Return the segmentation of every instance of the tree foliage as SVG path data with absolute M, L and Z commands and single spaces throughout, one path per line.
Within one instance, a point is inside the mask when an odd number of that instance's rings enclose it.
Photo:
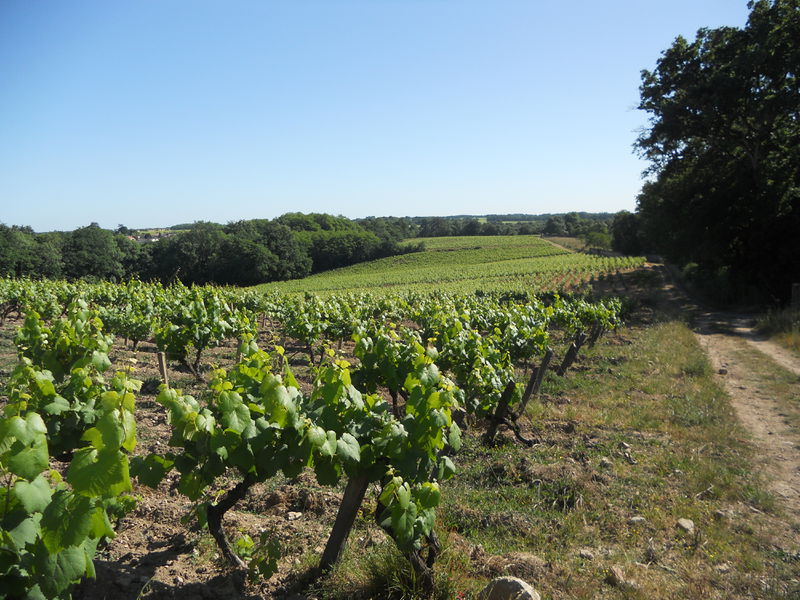
M 305 277 L 309 274 L 379 258 L 423 250 L 423 243 L 401 243 L 411 237 L 454 235 L 526 235 L 538 233 L 545 218 L 506 222 L 496 218 L 483 222 L 473 217 L 369 217 L 357 220 L 326 214 L 287 213 L 273 220 L 263 219 L 242 220 L 223 225 L 203 221 L 173 227 L 155 234 L 148 232 L 133 236 L 137 232 L 119 224 L 114 232 L 104 229 L 95 223 L 71 232 L 34 233 L 29 227 L 6 227 L 0 223 L 0 275 L 78 279 L 127 279 L 156 280 L 166 283 L 248 285 Z M 593 236 L 593 245 L 606 246 L 608 214 L 569 213 L 558 217 L 568 235 Z
M 653 71 L 642 71 L 640 108 L 650 114 L 649 125 L 635 142 L 639 153 L 651 163 L 647 173 L 653 178 L 645 184 L 638 199 L 638 211 L 647 242 L 680 264 L 697 263 L 703 272 L 712 276 L 725 275 L 781 298 L 788 294 L 790 282 L 800 279 L 800 189 L 798 183 L 800 164 L 800 43 L 800 2 L 796 0 L 764 0 L 749 3 L 751 11 L 745 28 L 700 29 L 692 42 L 679 36 L 662 55 Z
M 640 237 L 640 220 L 639 215 L 625 211 L 621 211 L 615 215 L 611 228 L 611 245 L 613 249 L 624 254 L 631 255 L 636 255 L 641 254 L 643 247 Z
M 107 280 L 117 280 L 123 277 L 124 271 L 122 264 L 123 254 L 116 242 L 114 233 L 101 228 L 97 223 L 93 223 L 88 226 L 77 229 L 66 236 L 62 250 L 62 256 L 64 267 L 64 274 L 70 278 L 90 277 Z
M 387 256 L 419 250 L 419 246 L 402 246 L 398 243 L 415 230 L 408 219 L 368 219 L 369 227 L 343 217 L 324 214 L 288 213 L 274 220 L 260 219 L 238 221 L 224 225 L 208 222 L 197 222 L 178 232 L 166 234 L 155 242 L 148 232 L 137 239 L 129 234 L 135 232 L 120 224 L 115 232 L 101 228 L 96 222 L 74 231 L 37 234 L 28 227 L 0 225 L 0 276 L 66 278 L 72 280 L 84 278 L 110 280 L 137 278 L 171 283 L 249 285 L 303 277 L 311 273 Z

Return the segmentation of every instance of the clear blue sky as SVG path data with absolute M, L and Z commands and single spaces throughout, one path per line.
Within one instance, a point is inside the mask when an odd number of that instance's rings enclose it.
M 136 0 L 1 0 L 0 5 L 0 222 L 31 226 L 38 231 L 75 229 L 95 221 L 106 227 L 166 226 L 184 222 L 271 218 L 290 211 L 327 212 L 347 217 L 633 210 L 644 164 L 633 155 L 631 146 L 646 117 L 636 109 L 641 68 L 653 68 L 659 55 L 679 33 L 691 38 L 699 27 L 743 26 L 748 13 L 745 0 L 625 0 L 554 2 L 535 0 L 294 0 L 272 1 Z

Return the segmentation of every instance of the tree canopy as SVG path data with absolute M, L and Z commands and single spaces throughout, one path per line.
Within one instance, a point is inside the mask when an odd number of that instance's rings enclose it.
M 133 277 L 170 283 L 179 280 L 187 284 L 212 284 L 249 285 L 302 277 L 314 272 L 396 254 L 419 250 L 419 246 L 400 246 L 404 234 L 414 228 L 407 219 L 370 219 L 367 226 L 345 218 L 322 214 L 289 213 L 273 220 L 259 219 L 232 222 L 224 226 L 216 223 L 200 222 L 182 226 L 182 231 L 169 234 L 155 241 L 149 233 L 133 238 L 134 231 L 120 224 L 116 231 L 107 230 L 94 223 L 71 232 L 34 233 L 30 227 L 0 225 L 0 276 L 55 277 L 121 280 Z
M 777 298 L 788 296 L 791 282 L 800 280 L 800 114 L 800 0 L 763 0 L 749 3 L 750 14 L 745 28 L 700 29 L 692 42 L 679 36 L 660 58 L 654 71 L 643 71 L 639 108 L 649 113 L 649 125 L 637 139 L 636 148 L 650 163 L 647 180 L 638 198 L 638 213 L 646 242 L 679 264 L 696 263 L 708 278 L 726 277 L 762 290 Z

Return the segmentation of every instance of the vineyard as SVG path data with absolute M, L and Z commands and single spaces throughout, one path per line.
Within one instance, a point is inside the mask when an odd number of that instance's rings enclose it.
M 563 376 L 584 344 L 590 345 L 619 323 L 619 302 L 552 299 L 547 303 L 528 295 L 484 294 L 472 297 L 447 295 L 292 297 L 210 288 L 167 287 L 133 282 L 123 285 L 3 280 L 0 284 L 0 317 L 20 323 L 14 340 L 19 360 L 8 376 L 0 440 L 3 487 L 3 580 L 12 597 L 58 598 L 68 596 L 71 586 L 94 573 L 93 558 L 99 546 L 114 536 L 114 524 L 134 508 L 133 481 L 156 488 L 166 476 L 176 477 L 175 489 L 192 503 L 191 514 L 210 531 L 223 557 L 254 577 L 270 577 L 276 570 L 281 550 L 269 534 L 247 533 L 231 546 L 223 523 L 224 515 L 255 486 L 276 477 L 295 478 L 312 471 L 318 484 L 338 489 L 346 482 L 337 514 L 318 566 L 324 574 L 338 561 L 370 484 L 377 486 L 375 520 L 412 564 L 423 589 L 433 592 L 435 563 L 440 547 L 434 527 L 441 494 L 440 484 L 456 475 L 463 428 L 481 432 L 484 445 L 492 446 L 499 427 L 508 428 L 522 444 L 530 445 L 517 424 L 550 363 Z M 162 383 L 156 401 L 166 412 L 171 429 L 168 452 L 137 453 L 136 397 L 142 385 L 131 365 L 114 371 L 110 358 L 115 344 L 135 351 L 150 343 L 162 362 L 161 378 L 168 382 L 167 363 L 190 375 L 201 388 L 200 400 Z M 236 346 L 236 358 L 224 369 L 203 360 L 210 350 L 223 345 Z M 554 359 L 552 345 L 574 339 L 562 358 Z
M 584 288 L 592 280 L 630 270 L 645 264 L 642 257 L 604 257 L 572 252 L 536 236 L 480 236 L 465 237 L 416 238 L 412 241 L 425 243 L 427 251 L 387 258 L 318 274 L 304 279 L 266 285 L 261 288 L 283 292 L 306 292 L 323 293 L 340 291 L 382 293 L 447 291 L 453 293 L 472 293 L 477 290 L 504 292 L 512 291 L 544 293 L 556 290 L 569 291 Z
M 0 283 L 0 484 L 0 587 L 7 598 L 52 598 L 293 597 L 298 598 L 473 597 L 493 575 L 513 574 L 537 581 L 555 597 L 591 597 L 608 592 L 605 571 L 587 568 L 598 550 L 568 550 L 577 544 L 605 546 L 600 564 L 628 560 L 632 546 L 670 567 L 659 578 L 649 572 L 645 589 L 615 585 L 617 592 L 670 589 L 681 597 L 728 597 L 731 589 L 752 590 L 748 574 L 765 568 L 749 559 L 764 542 L 753 528 L 732 544 L 724 522 L 706 530 L 707 539 L 675 536 L 666 521 L 688 514 L 699 522 L 723 499 L 745 502 L 763 514 L 770 505 L 738 459 L 744 451 L 716 389 L 694 379 L 703 372 L 699 348 L 668 354 L 681 332 L 673 328 L 646 328 L 635 343 L 616 332 L 631 302 L 513 291 L 366 293 L 314 295 L 130 282 L 120 285 L 2 279 Z M 739 564 L 743 572 L 717 595 L 697 592 L 671 573 L 682 564 L 705 569 L 718 562 Z M 603 278 L 620 293 L 654 278 L 614 273 Z M 639 527 L 630 513 L 644 512 L 653 526 Z M 698 438 L 709 430 L 705 455 L 697 455 Z

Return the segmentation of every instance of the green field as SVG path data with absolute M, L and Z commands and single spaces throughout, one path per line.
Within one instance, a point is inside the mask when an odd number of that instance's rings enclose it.
M 641 258 L 608 258 L 575 253 L 535 236 L 470 236 L 460 237 L 416 238 L 409 243 L 425 242 L 425 252 L 396 256 L 325 272 L 302 279 L 262 285 L 260 289 L 284 292 L 312 292 L 321 293 L 337 291 L 366 292 L 394 292 L 443 290 L 453 292 L 473 292 L 477 290 L 522 291 L 544 292 L 570 288 L 594 276 L 629 269 L 644 262 Z

